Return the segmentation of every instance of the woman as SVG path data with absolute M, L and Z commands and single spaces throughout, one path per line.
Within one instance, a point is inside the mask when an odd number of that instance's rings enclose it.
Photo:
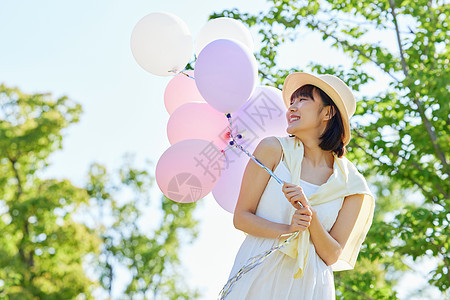
M 248 234 L 237 254 L 223 298 L 229 299 L 335 299 L 335 290 L 332 270 L 352 269 L 362 242 L 371 224 L 374 206 L 374 198 L 363 177 L 349 160 L 344 157 L 345 147 L 351 138 L 349 119 L 355 113 L 356 103 L 351 91 L 343 81 L 332 75 L 315 76 L 297 71 L 286 78 L 283 88 L 283 99 L 288 109 L 286 113 L 289 137 L 270 137 L 263 139 L 254 151 L 255 156 L 285 182 L 282 188 L 265 170 L 250 160 L 245 170 L 234 215 L 234 226 Z M 259 265 L 242 275 L 242 268 L 252 264 L 251 258 L 261 254 L 286 240 L 285 234 L 291 234 L 299 231 L 298 241 L 290 241 L 286 248 L 274 252 Z

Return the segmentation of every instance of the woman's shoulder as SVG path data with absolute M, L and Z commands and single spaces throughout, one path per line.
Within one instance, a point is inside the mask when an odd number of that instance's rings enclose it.
M 259 144 L 263 145 L 262 146 L 267 148 L 278 153 L 281 153 L 281 151 L 292 148 L 295 148 L 295 144 L 300 144 L 294 138 L 287 136 L 269 136 L 262 139 Z
M 348 168 L 348 170 L 358 174 L 361 174 L 356 165 L 345 156 L 340 157 L 342 158 L 338 158 L 344 165 L 347 170 Z
M 273 169 L 279 161 L 281 157 L 282 151 L 282 146 L 280 142 L 278 137 L 273 136 L 269 136 L 262 139 L 258 144 L 254 152 L 254 156 L 269 168 Z
M 347 157 L 343 156 L 340 160 L 343 164 L 347 179 L 347 188 L 350 192 L 351 190 L 355 191 L 358 190 L 365 191 L 369 194 L 373 195 L 370 191 L 367 181 L 363 173 L 359 171 L 356 164 L 348 159 Z M 361 192 L 364 193 L 366 192 Z
M 264 147 L 265 148 L 270 150 L 268 151 L 281 151 L 282 147 L 281 146 L 280 137 L 270 136 L 264 138 L 259 142 L 258 146 Z

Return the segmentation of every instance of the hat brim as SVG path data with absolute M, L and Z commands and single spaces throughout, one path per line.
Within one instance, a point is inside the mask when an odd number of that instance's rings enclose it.
M 346 107 L 344 103 L 340 94 L 329 84 L 325 81 L 311 74 L 306 73 L 302 72 L 295 72 L 287 76 L 284 82 L 282 92 L 282 96 L 286 107 L 289 108 L 290 106 L 291 95 L 299 88 L 305 85 L 311 85 L 315 86 L 319 88 L 327 94 L 333 101 L 336 105 L 342 118 L 344 129 L 344 134 L 343 141 L 344 145 L 347 145 L 351 137 L 349 124 L 349 120 Z

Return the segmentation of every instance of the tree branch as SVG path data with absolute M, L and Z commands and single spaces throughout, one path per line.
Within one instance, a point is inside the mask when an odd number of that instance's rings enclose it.
M 416 94 L 415 97 L 412 97 L 413 102 L 417 105 L 421 118 L 429 136 L 432 144 L 437 156 L 443 165 L 446 173 L 449 174 L 449 166 L 444 153 L 440 148 L 437 142 L 437 138 L 433 127 L 431 123 L 426 116 L 423 108 L 419 99 L 419 95 Z M 395 27 L 398 45 L 399 49 L 403 72 L 406 78 L 409 76 L 409 70 L 407 65 L 401 40 L 399 28 L 397 18 L 395 11 L 395 5 L 393 0 L 389 0 L 390 7 L 393 20 Z
M 13 172 L 14 170 L 15 177 L 17 180 L 18 188 L 18 192 L 16 197 L 16 201 L 18 204 L 20 196 L 23 194 L 23 191 L 21 182 L 20 177 L 18 173 L 18 171 L 15 166 L 17 159 L 9 158 L 10 161 L 12 166 Z
M 363 22 L 355 21 L 351 19 L 342 18 L 335 16 L 332 17 L 337 20 L 341 23 L 347 22 L 348 23 L 355 24 L 359 26 L 373 25 L 372 24 L 371 22 Z M 383 29 L 390 30 L 392 30 L 395 29 L 384 24 L 381 24 Z M 408 32 L 404 31 L 400 31 L 401 33 L 408 34 L 414 34 L 414 32 L 409 27 L 410 31 Z
M 426 118 L 425 112 L 418 98 L 419 95 L 415 95 L 417 96 L 413 98 L 414 103 L 417 105 L 419 113 L 423 122 L 423 124 L 426 129 L 431 142 L 437 156 L 443 165 L 444 169 L 447 174 L 449 173 L 449 166 L 444 153 L 440 148 L 438 144 L 437 143 L 437 137 L 433 127 L 431 123 L 427 117 Z
M 400 33 L 398 25 L 397 18 L 395 11 L 395 7 L 393 1 L 394 0 L 389 0 L 389 2 L 391 9 L 391 13 L 393 17 L 393 21 L 395 26 L 396 33 L 398 45 L 399 47 L 400 55 L 403 71 L 406 77 L 408 77 L 408 70 L 404 54 L 403 48 L 401 42 Z
M 422 190 L 423 194 L 429 197 L 433 203 L 434 202 L 436 204 L 441 205 L 438 201 L 434 199 L 432 194 L 425 189 L 423 185 L 422 185 L 411 176 L 410 177 L 409 173 L 404 173 L 399 170 L 401 169 L 397 169 L 398 172 L 407 178 Z M 358 148 L 359 147 L 362 150 L 368 155 L 382 164 L 386 165 L 386 164 L 379 160 L 379 158 L 370 153 L 369 153 L 362 147 L 358 144 L 354 142 Z M 354 131 L 356 132 L 358 136 L 364 139 L 369 142 L 371 142 L 369 139 L 362 134 L 355 128 L 353 126 Z M 403 158 L 405 158 L 400 155 L 399 156 Z
M 397 82 L 401 81 L 388 71 L 383 68 L 380 63 L 370 57 L 353 45 L 352 45 L 346 40 L 341 39 L 331 33 L 327 32 L 326 29 L 324 29 L 320 28 L 317 24 L 310 23 L 311 25 L 312 26 L 324 34 L 331 37 L 332 38 L 337 42 L 341 44 L 346 46 L 352 50 L 356 52 L 361 56 L 365 58 L 376 65 L 377 66 L 384 72 Z

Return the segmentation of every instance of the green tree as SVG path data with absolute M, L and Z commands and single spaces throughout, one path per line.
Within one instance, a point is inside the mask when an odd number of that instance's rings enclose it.
M 47 160 L 50 154 L 62 148 L 63 129 L 78 121 L 82 111 L 81 106 L 65 97 L 54 100 L 50 94 L 25 94 L 16 88 L 9 88 L 2 84 L 0 88 L 0 291 L 0 299 L 91 299 L 95 288 L 102 287 L 110 295 L 120 271 L 119 267 L 127 268 L 132 277 L 121 297 L 136 297 L 150 299 L 193 299 L 198 297 L 198 292 L 190 290 L 179 273 L 181 263 L 178 254 L 182 244 L 192 241 L 197 235 L 196 224 L 193 213 L 197 204 L 178 204 L 162 196 L 160 206 L 148 196 L 155 179 L 145 170 L 132 167 L 132 158 L 127 156 L 123 165 L 117 173 L 108 174 L 106 168 L 96 163 L 91 165 L 86 186 L 82 188 L 74 186 L 69 180 L 41 179 L 38 173 L 48 166 Z M 157 220 L 156 228 L 144 228 L 144 219 Z
M 30 95 L 22 93 L 16 88 L 9 88 L 2 84 L 0 90 L 0 230 L 0 298 L 19 299 L 66 299 L 84 296 L 90 298 L 91 282 L 82 270 L 83 256 L 97 250 L 100 241 L 98 237 L 84 225 L 74 222 L 71 214 L 83 203 L 90 199 L 86 190 L 73 186 L 69 180 L 41 179 L 37 172 L 48 165 L 47 157 L 62 146 L 62 130 L 73 123 L 78 122 L 82 107 L 64 96 L 54 101 L 50 94 L 36 94 Z
M 431 273 L 426 275 L 429 285 L 436 287 L 445 294 L 450 285 L 449 214 L 449 125 L 450 106 L 448 101 L 449 79 L 449 49 L 448 26 L 449 4 L 442 1 L 407 1 L 403 0 L 365 1 L 347 0 L 305 1 L 272 0 L 270 9 L 254 14 L 241 12 L 237 9 L 225 10 L 219 13 L 213 13 L 210 18 L 225 16 L 241 20 L 258 31 L 262 46 L 256 55 L 260 66 L 259 72 L 263 83 L 281 88 L 285 77 L 293 71 L 302 71 L 320 74 L 329 73 L 339 76 L 355 91 L 359 102 L 352 123 L 352 139 L 349 143 L 347 156 L 376 188 L 377 204 L 375 219 L 360 255 L 358 266 L 355 270 L 336 273 L 337 297 L 348 299 L 397 297 L 392 288 L 404 270 L 415 270 L 413 262 L 436 261 L 435 266 Z M 301 39 L 298 33 L 313 32 L 323 37 L 325 47 L 334 47 L 346 55 L 352 63 L 348 67 L 341 64 L 326 65 L 311 62 L 305 67 L 294 66 L 286 70 L 276 65 L 281 46 Z M 379 93 L 372 95 L 363 92 L 363 88 L 381 78 L 388 78 L 389 85 L 379 87 Z M 374 32 L 383 33 L 383 41 L 372 38 Z M 381 76 L 372 76 L 374 68 Z M 421 291 L 422 287 L 416 291 L 418 296 Z M 304 45 L 308 45 L 308 41 L 303 40 Z
M 180 261 L 178 255 L 182 243 L 192 242 L 198 233 L 196 227 L 198 222 L 193 216 L 197 203 L 179 204 L 163 196 L 157 207 L 151 207 L 150 191 L 155 179 L 145 170 L 136 169 L 132 166 L 133 158 L 127 155 L 123 165 L 115 176 L 109 174 L 104 166 L 97 164 L 92 164 L 89 171 L 89 181 L 86 188 L 91 198 L 90 204 L 86 209 L 86 213 L 90 214 L 94 225 L 103 242 L 99 256 L 97 268 L 100 273 L 100 281 L 103 288 L 112 296 L 111 290 L 122 269 L 128 269 L 132 279 L 126 285 L 122 296 L 126 296 L 150 299 L 198 299 L 199 293 L 188 288 L 180 271 Z M 150 220 L 157 225 L 149 227 L 144 220 Z

